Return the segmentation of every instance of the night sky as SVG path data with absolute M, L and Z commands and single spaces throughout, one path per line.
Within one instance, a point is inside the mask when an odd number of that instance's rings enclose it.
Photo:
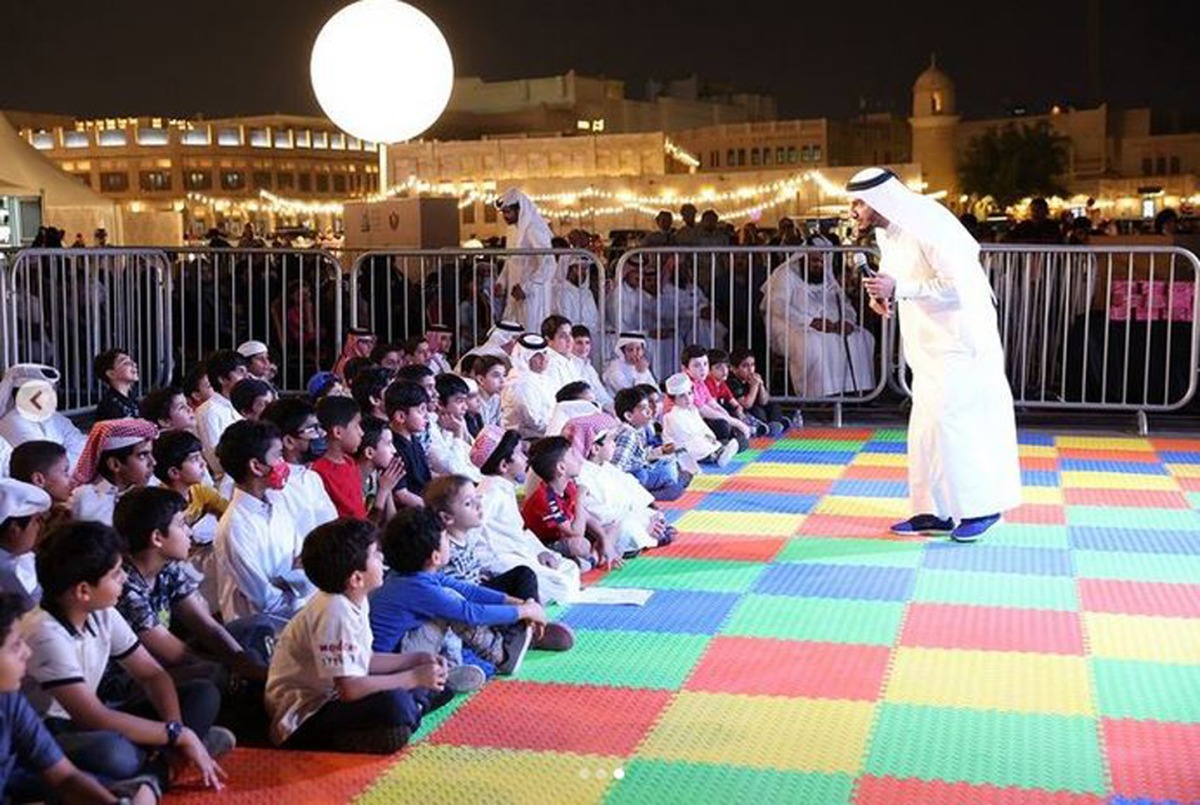
M 490 80 L 553 75 L 568 71 L 626 79 L 629 95 L 641 97 L 647 78 L 701 77 L 778 97 L 780 117 L 848 117 L 861 108 L 908 113 L 911 85 L 933 51 L 957 85 L 960 111 L 967 117 L 994 116 L 1021 104 L 1035 112 L 1054 104 L 1087 105 L 1092 84 L 1088 64 L 1088 7 L 1101 8 L 1102 95 L 1117 106 L 1147 105 L 1200 113 L 1200 4 L 1189 0 L 1129 4 L 1104 1 L 983 3 L 886 2 L 814 3 L 797 0 L 760 0 L 748 3 L 533 0 L 412 0 L 438 23 L 450 43 L 459 76 L 477 75 Z M 319 112 L 307 78 L 311 44 L 325 19 L 347 2 L 340 0 L 7 0 L 0 29 L 0 49 L 9 68 L 0 83 L 0 107 L 79 115 L 208 115 Z

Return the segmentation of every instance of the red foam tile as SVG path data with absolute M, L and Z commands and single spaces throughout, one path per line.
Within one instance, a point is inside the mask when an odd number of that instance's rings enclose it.
M 1176 477 L 1176 481 L 1185 491 L 1192 492 L 1200 492 L 1200 477 L 1194 478 Z
M 842 476 L 843 479 L 863 480 L 906 481 L 908 477 L 907 467 L 894 467 L 859 465 L 848 466 Z
M 766 449 L 775 443 L 775 438 L 765 437 L 754 437 L 756 438 L 751 438 L 749 444 L 751 449 Z
M 866 538 L 893 538 L 888 529 L 896 520 L 888 518 L 865 517 L 818 514 L 809 514 L 798 530 L 797 535 L 804 536 Z
M 1058 471 L 1058 459 L 1051 457 L 1019 457 L 1020 469 L 1028 471 L 1046 471 L 1053 472 Z
M 1047 525 L 1066 525 L 1066 515 L 1064 506 L 1057 504 L 1025 504 L 1003 514 L 1005 521 L 1013 523 Z
M 1200 452 L 1200 439 L 1174 438 L 1166 437 L 1168 438 L 1154 438 L 1150 439 L 1151 444 L 1157 451 L 1164 452 Z
M 219 761 L 228 776 L 225 789 L 218 795 L 199 785 L 199 777 L 186 776 L 171 788 L 169 801 L 173 803 L 208 803 L 219 802 L 223 805 L 260 805 L 265 802 L 284 802 L 294 805 L 311 803 L 349 802 L 393 766 L 402 755 L 381 756 L 287 751 L 249 748 L 239 748 Z
M 795 430 L 788 434 L 792 438 L 819 440 L 860 441 L 871 441 L 874 437 L 876 432 L 872 429 L 863 429 L 813 428 L 809 427 L 801 430 Z
M 719 487 L 720 492 L 772 492 L 811 495 L 827 495 L 835 482 L 831 479 L 807 479 L 776 477 L 754 477 L 732 476 Z
M 1084 649 L 1081 625 L 1078 613 L 1068 612 L 954 605 L 927 603 L 911 603 L 908 609 L 901 638 L 901 645 L 934 648 L 969 649 L 1083 655 Z
M 1179 492 L 1160 490 L 1065 488 L 1065 502 L 1070 505 L 1114 506 L 1172 509 L 1189 509 L 1190 505 L 1185 495 Z
M 688 510 L 697 506 L 700 502 L 708 493 L 707 491 L 685 491 L 680 497 L 673 501 L 660 501 L 656 503 L 657 507 L 663 510 Z
M 657 557 L 665 557 L 744 561 L 764 563 L 772 561 L 786 543 L 787 538 L 772 538 L 730 537 L 726 535 L 689 533 L 682 535 L 666 547 L 653 549 L 652 554 Z
M 1078 585 L 1082 609 L 1089 611 L 1171 617 L 1200 618 L 1200 585 L 1142 582 L 1099 579 L 1078 579 Z
M 1194 802 L 1200 794 L 1200 724 L 1104 719 L 1101 723 L 1114 793 L 1129 798 Z
M 866 775 L 857 781 L 853 802 L 857 805 L 1102 805 L 1106 799 L 1095 795 L 1012 787 L 1003 787 L 987 784 L 976 785 L 962 782 L 951 783 L 939 780 L 902 779 Z
M 631 755 L 675 694 L 670 691 L 505 681 L 491 681 L 431 736 L 432 743 L 612 755 Z
M 686 689 L 750 695 L 764 695 L 875 701 L 879 696 L 890 653 L 890 647 L 734 637 L 716 637 L 686 684 Z
M 1058 448 L 1059 459 L 1072 459 L 1090 461 L 1099 461 L 1129 463 L 1135 463 L 1158 464 L 1161 460 L 1155 452 L 1143 450 L 1126 450 L 1079 448 Z

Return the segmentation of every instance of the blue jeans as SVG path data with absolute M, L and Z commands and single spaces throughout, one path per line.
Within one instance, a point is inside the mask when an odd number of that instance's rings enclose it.
M 304 722 L 284 743 L 284 748 L 315 750 L 332 749 L 335 745 L 332 739 L 339 733 L 377 729 L 386 729 L 403 726 L 415 731 L 420 723 L 422 711 L 429 705 L 428 691 L 394 689 L 375 693 L 353 702 L 330 700 Z
M 631 473 L 645 489 L 651 493 L 656 500 L 663 501 L 672 501 L 678 499 L 686 489 L 691 479 L 690 475 L 681 471 L 676 461 L 669 459 L 660 459 L 642 467 L 632 470 Z

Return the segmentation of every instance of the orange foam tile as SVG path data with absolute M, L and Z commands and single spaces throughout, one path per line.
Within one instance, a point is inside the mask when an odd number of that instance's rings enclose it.
M 862 538 L 877 538 L 898 539 L 887 530 L 896 521 L 890 518 L 861 517 L 834 515 L 810 514 L 802 524 L 796 534 L 803 536 Z
M 387 756 L 285 751 L 253 748 L 239 748 L 219 761 L 228 776 L 226 788 L 218 794 L 198 786 L 198 781 L 186 777 L 171 789 L 169 800 L 174 803 L 212 803 L 218 801 L 224 805 L 260 805 L 265 802 L 285 802 L 289 805 L 323 805 L 328 802 L 349 802 L 384 773 L 408 752 Z
M 1093 461 L 1157 464 L 1160 460 L 1157 453 L 1149 451 L 1123 451 L 1088 448 L 1058 448 L 1059 459 L 1069 459 Z
M 1109 506 L 1156 508 L 1173 509 L 1189 509 L 1190 505 L 1184 493 L 1162 490 L 1110 489 L 1078 488 L 1067 488 L 1064 490 L 1065 502 L 1070 505 Z
M 1058 471 L 1058 458 L 1021 457 L 1019 461 L 1021 469 L 1029 471 Z
M 834 479 L 814 479 L 750 476 L 732 476 L 717 488 L 722 492 L 771 492 L 810 495 L 824 495 L 829 493 L 834 483 Z
M 1064 507 L 1060 505 L 1046 504 L 1024 504 L 1016 508 L 1004 513 L 1004 520 L 1013 523 L 1048 525 L 1066 525 L 1066 516 Z

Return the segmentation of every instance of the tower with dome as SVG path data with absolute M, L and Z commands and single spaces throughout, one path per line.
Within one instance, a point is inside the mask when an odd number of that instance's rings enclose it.
M 931 55 L 929 67 L 918 76 L 913 86 L 912 114 L 909 119 L 912 136 L 912 161 L 921 165 L 923 179 L 931 190 L 946 190 L 949 199 L 956 199 L 959 193 L 957 170 L 957 140 L 960 117 L 957 113 L 954 83 L 937 65 L 936 57 Z

